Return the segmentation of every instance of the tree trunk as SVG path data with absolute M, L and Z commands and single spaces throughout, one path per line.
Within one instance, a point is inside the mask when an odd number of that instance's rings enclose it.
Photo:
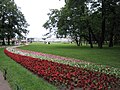
M 10 45 L 10 37 L 8 35 L 8 45 Z
M 2 28 L 2 33 L 1 31 L 2 37 L 2 41 L 3 39 L 2 45 L 6 45 L 5 44 L 4 36 L 5 38 L 4 31 L 4 23 L 5 19 L 4 14 L 6 13 L 3 13 L 2 18 L 1 22 L 2 20 L 2 26 L 1 24 Z
M 91 48 L 93 48 L 92 38 L 91 29 L 91 28 L 90 25 L 88 29 L 89 33 L 89 43 Z
M 104 38 L 105 32 L 105 20 L 106 22 L 105 17 L 105 10 L 106 12 L 105 7 L 105 0 L 102 0 L 102 28 L 100 37 L 98 43 L 98 47 L 101 48 L 103 47 Z
M 119 40 L 117 36 L 114 36 L 114 45 L 120 45 Z
M 109 47 L 113 47 L 113 32 L 110 36 L 109 45 Z
M 93 48 L 93 44 L 91 38 L 89 42 L 91 48 Z
M 80 43 L 78 39 L 75 39 L 77 46 L 80 46 Z
M 109 46 L 109 47 L 113 47 L 113 40 L 114 32 L 113 34 L 115 23 L 113 22 L 112 28 L 110 33 Z
M 3 42 L 2 41 L 2 45 L 5 45 L 5 41 L 4 38 L 2 38 Z
M 76 42 L 77 46 L 80 46 L 80 44 L 78 40 Z
M 109 47 L 113 47 L 113 41 L 114 33 L 116 26 L 116 20 L 119 18 L 116 18 L 116 14 L 115 7 L 112 12 L 113 16 L 112 19 L 111 23 L 112 21 L 112 26 L 111 24 L 112 28 L 111 26 L 110 36 L 109 43 Z
M 102 29 L 100 37 L 99 43 L 98 47 L 101 48 L 103 47 L 104 40 L 105 30 L 105 18 L 103 18 L 102 23 Z M 99 47 L 99 45 L 100 45 L 100 46 Z
M 95 42 L 96 40 L 98 43 L 98 40 L 92 30 L 91 31 L 92 36 Z
M 98 41 L 98 47 L 101 48 L 102 48 L 102 41 L 100 41 L 102 40 Z

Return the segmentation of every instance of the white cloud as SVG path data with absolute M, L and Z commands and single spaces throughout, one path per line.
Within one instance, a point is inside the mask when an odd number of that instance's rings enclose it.
M 51 9 L 59 9 L 64 6 L 65 2 L 64 4 L 64 0 L 58 1 L 60 0 L 15 0 L 16 3 L 20 8 L 21 6 L 21 10 L 25 16 L 25 17 L 27 21 L 30 25 L 28 28 L 30 32 L 29 31 L 28 37 L 43 37 L 41 36 L 47 32 L 46 29 L 45 30 L 42 26 L 48 19 L 47 13 L 51 12 L 48 10 Z

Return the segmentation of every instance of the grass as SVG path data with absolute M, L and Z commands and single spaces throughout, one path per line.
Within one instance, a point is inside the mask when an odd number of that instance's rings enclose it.
M 120 47 L 118 47 L 110 48 L 106 47 L 102 49 L 100 49 L 96 47 L 92 49 L 87 46 L 77 47 L 76 45 L 70 44 L 51 44 L 47 45 L 49 44 L 35 43 L 33 43 L 27 46 L 19 47 L 22 49 L 30 50 L 40 52 L 52 54 L 68 57 L 74 58 L 87 61 L 93 62 L 99 64 L 107 65 L 112 66 L 118 68 L 120 68 Z M 0 70 L 3 71 L 3 69 L 7 69 L 8 74 L 7 75 L 7 79 L 11 86 L 12 90 L 16 90 L 16 84 L 22 88 L 22 90 L 54 90 L 58 89 L 54 86 L 50 84 L 44 80 L 33 74 L 29 71 L 24 68 L 20 65 L 5 55 L 3 51 L 5 49 L 1 48 L 0 49 Z
M 22 90 L 56 90 L 56 87 L 50 84 L 37 76 L 32 73 L 26 69 L 24 68 L 20 65 L 5 55 L 3 51 L 5 49 L 1 48 L 0 49 L 0 70 L 3 71 L 3 69 L 7 69 L 7 81 L 9 82 L 12 89 L 13 90 L 19 90 L 17 89 L 16 88 L 16 83 L 20 88 L 21 86 Z
M 52 54 L 63 56 L 67 57 L 74 58 L 87 61 L 93 62 L 99 64 L 106 65 L 118 68 L 120 68 L 120 47 L 115 47 L 111 48 L 105 47 L 102 49 L 96 48 L 98 47 L 92 48 L 91 48 L 88 46 L 77 47 L 76 45 L 70 44 L 51 44 L 47 45 L 49 44 L 35 43 L 34 43 L 30 44 L 31 45 L 21 47 L 21 49 L 30 50 L 40 52 Z

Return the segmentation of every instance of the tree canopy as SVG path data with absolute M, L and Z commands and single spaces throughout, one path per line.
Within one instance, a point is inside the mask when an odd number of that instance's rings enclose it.
M 2 44 L 5 45 L 5 37 L 8 41 L 8 46 L 10 43 L 10 39 L 15 37 L 16 35 L 20 37 L 24 37 L 23 33 L 24 34 L 27 34 L 28 32 L 28 30 L 26 29 L 28 25 L 28 24 L 23 14 L 17 6 L 14 1 L 15 0 L 0 0 L 0 39 L 4 40 L 3 41 Z
M 63 7 L 59 10 L 53 9 L 49 15 L 49 20 L 42 26 L 51 31 L 49 32 L 54 31 L 58 35 L 56 36 L 63 37 L 70 36 L 72 40 L 73 39 L 76 42 L 77 46 L 80 46 L 80 43 L 84 40 L 86 40 L 90 45 L 92 49 L 93 47 L 93 43 L 97 43 L 99 48 L 102 48 L 106 41 L 107 44 L 108 42 L 109 47 L 113 47 L 113 43 L 114 44 L 120 43 L 120 10 L 119 12 L 120 6 L 120 1 L 118 0 L 65 0 L 66 3 L 64 7 Z M 57 29 L 54 29 L 55 28 Z

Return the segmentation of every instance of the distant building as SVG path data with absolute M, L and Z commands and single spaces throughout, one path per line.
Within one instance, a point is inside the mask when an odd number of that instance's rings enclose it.
M 27 38 L 27 42 L 47 42 L 45 43 L 52 42 L 63 42 L 68 43 L 73 41 L 71 39 L 67 37 L 68 38 L 57 38 L 54 36 L 53 36 L 49 38 L 44 37 L 40 38 Z
M 27 38 L 27 41 L 30 42 L 34 42 L 35 38 Z

